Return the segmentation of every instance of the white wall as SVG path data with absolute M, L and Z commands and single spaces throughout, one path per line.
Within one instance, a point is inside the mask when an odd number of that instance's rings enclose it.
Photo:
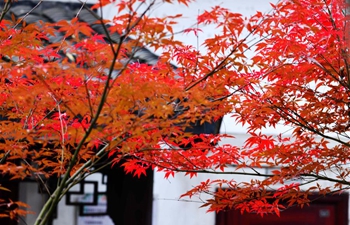
M 27 209 L 33 213 L 28 214 L 22 218 L 24 220 L 19 220 L 19 225 L 34 224 L 38 214 L 42 207 L 45 203 L 47 199 L 47 196 L 45 195 L 40 194 L 39 190 L 39 186 L 37 182 L 34 181 L 30 182 L 20 182 L 19 185 L 19 201 L 21 201 L 29 204 L 30 208 Z

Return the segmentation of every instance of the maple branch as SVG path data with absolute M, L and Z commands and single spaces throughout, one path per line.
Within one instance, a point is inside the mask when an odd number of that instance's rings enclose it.
M 90 159 L 86 162 L 67 180 L 65 185 L 65 189 L 61 194 L 60 199 L 62 199 L 67 192 L 75 185 L 86 178 L 87 177 L 97 172 L 101 169 L 107 166 L 111 165 L 111 161 L 96 169 L 92 170 L 88 170 L 88 168 L 96 165 L 102 157 L 103 158 L 107 154 L 106 150 L 109 148 L 109 144 L 106 144 L 104 147 L 99 150 L 96 154 L 96 159 L 95 157 L 91 159 Z M 123 139 L 121 140 L 120 140 L 119 144 L 126 140 L 127 139 Z
M 238 44 L 237 46 L 233 48 L 227 56 L 216 65 L 214 69 L 213 69 L 202 77 L 185 88 L 185 91 L 187 91 L 191 89 L 203 81 L 212 76 L 224 68 L 229 64 L 232 62 L 225 63 L 239 48 L 251 35 L 253 35 L 256 30 L 257 30 L 258 26 L 264 22 L 266 18 L 262 18 L 257 24 Z
M 329 181 L 334 183 L 338 183 L 348 185 L 350 185 L 350 181 L 348 181 L 341 179 L 332 178 L 327 176 L 323 176 L 316 174 L 309 173 L 307 174 L 300 174 L 300 176 L 311 177 L 317 178 L 319 180 Z
M 231 51 L 220 63 L 216 65 L 216 67 L 206 74 L 201 78 L 191 84 L 185 88 L 185 91 L 188 91 L 199 84 L 200 83 L 204 81 L 208 78 L 212 76 L 224 68 L 229 63 L 226 63 L 230 56 L 234 54 L 235 51 L 239 48 L 242 43 L 243 45 L 243 40 L 242 42 L 238 44 L 239 45 L 232 49 Z
M 31 127 L 33 128 L 29 130 L 28 134 L 33 132 L 33 130 L 34 132 L 36 128 L 46 119 L 54 112 L 58 104 L 62 103 L 62 100 L 59 101 L 55 104 L 57 105 L 53 107 L 50 111 L 46 113 L 44 117 L 39 120 L 36 124 Z
M 196 170 L 190 169 L 180 169 L 173 165 L 172 168 L 167 167 L 161 164 L 140 158 L 138 158 L 138 159 L 147 163 L 153 164 L 155 166 L 163 169 L 167 169 L 175 172 L 188 173 L 194 173 L 211 174 L 232 175 L 253 176 L 270 178 L 274 177 L 278 177 L 281 175 L 269 174 L 264 174 L 260 173 L 256 170 L 251 167 L 247 167 L 250 169 L 253 169 L 254 173 L 247 172 L 231 171 L 219 171 L 203 169 Z M 297 175 L 300 177 L 309 177 L 316 178 L 310 182 L 316 182 L 317 180 L 321 180 L 348 185 L 350 185 L 350 181 L 347 181 L 343 179 L 340 179 L 332 178 L 328 176 L 323 176 L 318 174 L 308 173 L 301 173 Z
M 6 161 L 6 160 L 10 154 L 11 152 L 9 149 L 0 160 L 0 165 L 5 163 Z
M 112 62 L 110 66 L 108 75 L 105 84 L 104 89 L 101 95 L 100 102 L 98 106 L 94 117 L 93 117 L 89 127 L 85 132 L 83 137 L 77 146 L 71 159 L 68 167 L 62 180 L 54 192 L 49 199 L 45 204 L 36 221 L 35 225 L 41 225 L 45 224 L 48 220 L 58 202 L 63 196 L 65 192 L 64 188 L 67 186 L 67 181 L 70 181 L 69 177 L 72 170 L 77 160 L 78 154 L 83 146 L 86 140 L 89 136 L 97 122 L 103 107 L 107 99 L 108 94 L 110 86 L 109 82 L 111 81 L 116 61 L 121 51 L 122 44 L 127 37 L 127 34 L 135 27 L 142 17 L 138 17 L 137 23 L 134 23 L 132 26 L 128 27 L 126 34 L 120 35 L 119 43 L 116 50 L 114 50 L 113 43 L 108 31 L 106 27 L 103 22 L 102 17 L 100 17 L 101 22 L 105 30 L 107 37 L 110 41 L 110 45 L 112 49 L 113 53 L 113 57 Z M 154 1 L 147 9 L 148 11 L 154 3 Z M 147 11 L 144 11 L 143 17 Z M 80 170 L 78 171 L 82 171 L 85 167 Z M 86 166 L 90 164 L 87 162 Z M 104 152 L 105 148 L 104 150 L 100 152 Z
M 30 15 L 38 6 L 39 8 L 39 5 L 44 1 L 42 0 L 41 0 L 30 10 L 21 18 L 20 19 L 13 27 L 13 29 L 17 28 L 18 25 L 23 21 L 24 21 L 24 19 Z M 13 0 L 9 0 L 11 1 Z
M 12 0 L 7 0 L 9 1 L 5 1 L 5 3 L 0 15 L 0 21 L 1 23 L 6 13 L 10 10 L 11 6 Z
M 113 44 L 115 41 L 112 39 L 108 30 L 105 23 L 103 21 L 103 10 L 101 10 L 101 16 L 98 15 L 85 4 L 85 2 L 84 1 L 83 7 L 93 16 L 98 20 L 100 21 L 100 24 L 102 27 L 104 34 L 109 42 L 109 44 L 113 53 L 115 54 L 115 50 Z M 120 38 L 119 43 L 120 45 L 122 42 L 121 37 L 118 38 Z M 82 0 L 79 0 L 79 2 L 83 3 Z M 100 2 L 99 1 L 100 5 L 102 4 L 101 0 Z M 102 8 L 101 6 L 100 8 Z
M 121 44 L 116 48 L 118 49 L 114 53 L 113 59 L 110 67 L 109 72 L 101 97 L 101 99 L 96 111 L 95 117 L 93 117 L 89 127 L 86 131 L 83 137 L 77 146 L 71 159 L 68 167 L 62 180 L 58 186 L 55 191 L 50 197 L 50 198 L 45 204 L 42 211 L 39 215 L 35 225 L 43 225 L 47 222 L 55 207 L 60 200 L 60 196 L 63 190 L 73 168 L 78 158 L 78 154 L 83 146 L 86 140 L 94 128 L 96 124 L 103 107 L 106 101 L 109 87 L 109 82 L 112 78 L 113 69 L 115 64 L 121 48 Z M 121 43 L 124 38 L 121 36 Z M 46 211 L 47 208 L 47 213 Z
M 88 81 L 89 80 L 84 80 L 85 93 L 87 94 L 87 98 L 89 107 L 89 112 L 90 110 L 91 117 L 94 117 L 93 107 L 92 105 L 90 92 L 87 85 Z
M 325 134 L 314 128 L 310 125 L 308 125 L 309 122 L 305 120 L 302 116 L 295 111 L 274 105 L 271 105 L 271 109 L 272 109 L 277 113 L 284 119 L 293 124 L 297 126 L 305 128 L 307 130 L 324 138 L 335 141 L 348 147 L 350 147 L 350 143 L 341 140 L 341 139 L 330 136 Z M 291 114 L 287 113 L 290 112 L 294 115 L 298 117 L 300 120 L 304 122 L 305 123 L 301 123 L 299 120 L 295 119 Z
M 257 173 L 244 172 L 230 171 L 220 171 L 202 170 L 195 170 L 177 169 L 170 169 L 174 171 L 174 172 L 191 173 L 196 173 L 213 174 L 231 175 L 239 175 L 250 176 L 267 177 L 272 177 L 276 175 L 272 175 Z M 161 165 L 159 166 L 165 169 L 167 169 L 169 168 L 163 167 Z M 160 165 L 156 165 L 157 167 Z
M 88 128 L 85 133 L 75 150 L 71 160 L 63 178 L 53 194 L 52 194 L 47 202 L 46 202 L 35 223 L 35 225 L 45 225 L 48 220 L 59 200 L 66 183 L 69 178 L 71 170 L 72 170 L 78 158 L 78 154 L 83 146 L 86 140 L 89 136 L 93 129 L 96 124 L 103 107 L 106 101 L 109 87 L 109 81 L 112 79 L 113 69 L 121 49 L 121 44 L 117 48 L 116 52 L 113 52 L 113 57 L 109 71 L 101 97 L 100 102 L 97 108 L 95 116 L 93 117 L 89 127 Z M 120 43 L 124 42 L 123 41 L 124 37 L 123 35 L 120 39 Z
M 327 59 L 323 54 L 320 54 L 321 58 L 326 62 L 328 66 L 330 66 L 333 71 L 339 76 L 337 77 L 334 75 L 319 62 L 317 60 L 313 60 L 313 63 L 327 74 L 329 75 L 335 80 L 341 84 L 344 88 L 349 89 L 350 87 L 350 85 L 345 82 L 346 81 L 342 79 L 342 76 L 345 75 L 340 73 L 344 72 L 341 67 L 339 71 L 334 68 L 334 67 Z M 347 61 L 345 59 L 346 65 L 347 63 Z M 347 65 L 345 66 L 347 67 Z

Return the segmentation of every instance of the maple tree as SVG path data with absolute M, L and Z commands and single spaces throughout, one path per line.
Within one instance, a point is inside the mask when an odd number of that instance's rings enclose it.
M 184 172 L 191 177 L 199 173 L 229 174 L 227 180 L 206 180 L 182 196 L 192 197 L 203 192 L 212 195 L 204 203 L 212 212 L 234 207 L 244 212 L 276 213 L 288 206 L 309 204 L 308 196 L 316 191 L 322 194 L 337 193 L 348 189 L 350 184 L 348 162 L 350 116 L 349 109 L 350 77 L 348 62 L 347 16 L 345 2 L 338 0 L 285 0 L 273 5 L 270 14 L 258 12 L 249 18 L 217 6 L 197 16 L 198 25 L 214 24 L 218 34 L 204 41 L 205 53 L 177 41 L 172 27 L 182 15 L 171 15 L 163 18 L 151 17 L 150 10 L 159 4 L 190 4 L 190 0 L 167 1 L 145 0 L 118 1 L 116 6 L 118 14 L 111 20 L 102 19 L 92 11 L 116 1 L 101 0 L 90 9 L 83 4 L 76 17 L 54 23 L 27 23 L 25 18 L 17 18 L 8 13 L 12 1 L 4 1 L 4 7 L 0 17 L 1 118 L 0 173 L 15 179 L 22 179 L 30 176 L 59 177 L 59 183 L 39 214 L 36 224 L 45 224 L 58 202 L 71 187 L 99 168 L 102 160 L 109 159 L 103 166 L 111 166 L 122 161 L 126 172 L 142 177 L 148 168 L 165 172 L 165 177 L 174 176 L 176 172 Z M 216 144 L 228 134 L 203 134 L 191 132 L 190 127 L 218 121 L 230 112 L 239 124 L 246 125 L 249 137 L 242 146 Z M 135 60 L 145 47 L 163 51 L 155 63 L 147 64 Z M 266 127 L 274 127 L 281 124 L 291 127 L 292 135 L 268 135 L 261 131 Z M 1 215 L 14 217 L 25 212 L 16 207 Z M 248 175 L 248 182 L 236 182 L 231 175 Z M 259 172 L 261 167 L 274 169 L 270 175 Z M 86 14 L 95 15 L 95 21 L 83 21 Z M 199 29 L 192 28 L 184 31 L 198 35 Z M 90 26 L 99 26 L 102 33 L 96 33 Z M 300 182 L 286 182 L 297 178 Z M 4 187 L 0 187 L 0 191 L 9 191 Z M 253 51 L 253 57 L 249 57 L 249 51 Z M 58 33 L 65 34 L 58 39 Z M 213 193 L 213 187 L 220 187 Z

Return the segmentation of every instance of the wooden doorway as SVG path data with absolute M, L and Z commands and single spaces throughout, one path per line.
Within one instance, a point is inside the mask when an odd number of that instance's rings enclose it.
M 303 208 L 297 207 L 292 207 L 282 212 L 281 213 L 280 217 L 273 215 L 266 215 L 262 217 L 256 214 L 251 214 L 247 213 L 241 214 L 239 210 L 230 210 L 218 213 L 216 217 L 216 225 L 348 225 L 348 194 L 341 194 L 343 195 L 325 196 L 327 197 L 314 196 L 315 200 L 310 205 Z

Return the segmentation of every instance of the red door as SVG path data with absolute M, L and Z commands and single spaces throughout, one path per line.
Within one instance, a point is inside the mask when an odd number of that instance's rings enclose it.
M 297 207 L 292 207 L 282 212 L 281 213 L 280 217 L 272 214 L 262 216 L 251 213 L 247 213 L 241 214 L 239 210 L 230 210 L 218 213 L 216 219 L 216 225 L 348 225 L 348 195 L 339 195 L 323 197 L 317 200 L 313 201 L 310 205 L 303 208 Z
M 273 215 L 267 215 L 263 217 L 259 215 L 255 214 L 243 214 L 243 220 L 245 220 L 247 225 L 307 225 L 335 225 L 335 216 L 334 218 L 335 213 L 334 206 L 330 205 L 312 205 L 302 209 L 295 207 L 289 209 L 282 212 L 281 213 L 280 217 Z

